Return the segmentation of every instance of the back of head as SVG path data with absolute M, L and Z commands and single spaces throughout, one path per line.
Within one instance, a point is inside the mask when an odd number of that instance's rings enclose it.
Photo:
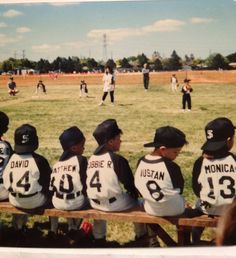
M 94 154 L 97 154 L 102 151 L 108 141 L 118 135 L 122 133 L 122 130 L 119 128 L 115 119 L 107 119 L 97 126 L 94 132 L 93 131 L 93 135 L 97 142 L 99 146 L 98 147 L 95 151 Z
M 217 152 L 223 149 L 227 149 L 227 140 L 233 137 L 235 133 L 235 128 L 236 128 L 233 124 L 232 121 L 227 118 L 223 117 L 219 117 L 211 121 L 207 124 L 205 128 L 206 142 L 202 145 L 202 150 L 206 152 Z
M 15 141 L 14 151 L 19 154 L 30 153 L 34 152 L 38 147 L 38 139 L 37 132 L 35 127 L 29 124 L 23 124 L 22 126 L 18 127 L 15 131 L 14 139 Z
M 167 148 L 177 148 L 182 147 L 186 144 L 188 143 L 185 135 L 182 131 L 174 127 L 169 126 L 165 126 L 157 129 L 156 130 L 153 142 L 152 142 L 145 144 L 144 143 L 144 147 L 153 147 L 158 148 L 162 146 L 164 146 Z
M 223 246 L 236 245 L 236 201 L 235 199 L 232 203 L 221 217 L 218 224 L 216 234 L 216 244 L 219 246 Z
M 191 80 L 187 78 L 185 78 L 184 81 L 184 83 L 189 83 Z
M 75 145 L 81 143 L 84 139 L 85 141 L 85 137 L 81 130 L 77 127 L 75 126 L 73 126 L 69 128 L 63 131 L 63 132 L 59 137 L 60 142 L 62 147 L 64 151 L 60 159 L 62 159 L 61 160 L 66 158 L 69 153 L 70 155 L 70 148 Z
M 1 136 L 6 132 L 7 132 L 8 129 L 9 119 L 5 112 L 0 111 L 0 136 Z

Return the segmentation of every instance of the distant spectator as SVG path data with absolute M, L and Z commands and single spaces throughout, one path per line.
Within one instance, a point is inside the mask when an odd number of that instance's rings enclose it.
M 149 86 L 149 72 L 148 65 L 149 64 L 145 63 L 142 70 L 143 78 L 143 82 L 145 91 L 147 91 Z

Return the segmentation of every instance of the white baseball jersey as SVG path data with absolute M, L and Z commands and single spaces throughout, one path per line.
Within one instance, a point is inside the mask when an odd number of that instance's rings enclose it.
M 178 81 L 176 77 L 174 76 L 172 76 L 171 79 L 171 83 L 172 83 L 176 84 Z
M 88 162 L 87 175 L 87 182 L 86 180 L 87 188 L 87 193 L 89 198 L 92 199 L 108 199 L 113 197 L 122 193 L 122 192 L 117 175 L 114 170 L 114 165 L 112 161 L 111 157 L 109 153 L 104 153 L 106 154 L 98 155 L 92 155 Z
M 135 185 L 144 199 L 144 207 L 147 213 L 154 215 L 163 216 L 170 216 L 179 214 L 183 213 L 184 209 L 184 201 L 181 195 L 183 190 L 184 184 L 184 180 L 181 173 L 179 166 L 170 160 L 159 156 L 153 156 L 148 154 L 139 160 L 135 175 Z
M 90 200 L 90 203 L 93 208 L 106 211 L 119 211 L 128 209 L 132 207 L 137 204 L 136 199 L 138 194 L 136 189 L 134 185 L 134 180 L 133 175 L 127 160 L 122 156 L 112 152 L 108 152 L 100 155 L 92 155 L 88 161 L 87 176 L 86 185 L 87 183 L 87 193 Z M 123 190 L 122 186 L 123 184 L 124 190 Z
M 228 154 L 221 158 L 214 159 L 200 158 L 195 162 L 193 170 L 193 189 L 195 193 L 200 199 L 201 203 L 201 207 L 204 213 L 215 215 L 220 215 L 223 206 L 230 204 L 236 196 L 236 157 L 232 154 Z
M 53 195 L 52 202 L 55 208 L 63 210 L 69 210 L 78 209 L 84 205 L 85 199 L 83 192 L 82 193 L 84 186 L 80 174 L 83 173 L 86 177 L 86 166 L 81 165 L 79 161 L 79 156 L 73 156 L 68 159 L 62 161 L 58 161 L 53 167 L 51 176 L 50 185 L 49 191 L 53 191 Z M 85 159 L 87 158 L 82 157 Z M 86 164 L 87 166 L 87 159 Z
M 113 75 L 109 73 L 107 75 L 106 72 L 103 76 L 103 80 L 104 84 L 103 91 L 106 92 L 114 91 L 114 84 L 112 84 Z
M 12 153 L 12 149 L 9 143 L 5 141 L 0 140 L 0 200 L 3 200 L 8 198 L 8 192 L 5 188 L 3 184 L 3 173 L 5 168 Z
M 47 201 L 46 194 L 45 187 L 48 187 L 49 183 L 50 173 L 51 171 L 47 161 L 41 156 L 35 153 L 30 154 L 24 154 L 20 155 L 18 154 L 13 154 L 10 159 L 4 171 L 3 178 L 5 188 L 10 192 L 9 196 L 9 200 L 12 205 L 18 207 L 27 209 L 31 209 L 39 207 L 43 205 Z M 45 195 L 41 193 L 44 191 Z

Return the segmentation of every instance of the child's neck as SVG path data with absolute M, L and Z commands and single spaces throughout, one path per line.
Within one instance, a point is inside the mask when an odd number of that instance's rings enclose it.
M 155 156 L 162 156 L 162 154 L 160 150 L 161 149 L 156 149 L 151 153 L 150 154 L 150 155 Z

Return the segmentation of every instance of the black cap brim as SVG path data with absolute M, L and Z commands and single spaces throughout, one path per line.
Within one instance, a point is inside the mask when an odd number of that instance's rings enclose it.
M 202 150 L 207 151 L 216 151 L 222 149 L 225 145 L 226 147 L 226 141 L 222 141 L 214 142 L 206 141 L 201 148 Z
M 19 145 L 15 144 L 14 149 L 14 151 L 18 154 L 30 153 L 35 151 L 38 147 L 38 143 L 37 145 L 25 145 L 27 146 Z
M 70 153 L 69 150 L 65 150 L 62 154 L 59 160 L 61 161 L 65 160 Z
M 105 142 L 104 144 L 100 145 L 95 149 L 94 154 L 97 155 L 102 151 L 106 144 Z
M 147 147 L 157 147 L 161 145 L 153 142 L 149 142 L 151 143 L 147 143 L 142 146 Z

